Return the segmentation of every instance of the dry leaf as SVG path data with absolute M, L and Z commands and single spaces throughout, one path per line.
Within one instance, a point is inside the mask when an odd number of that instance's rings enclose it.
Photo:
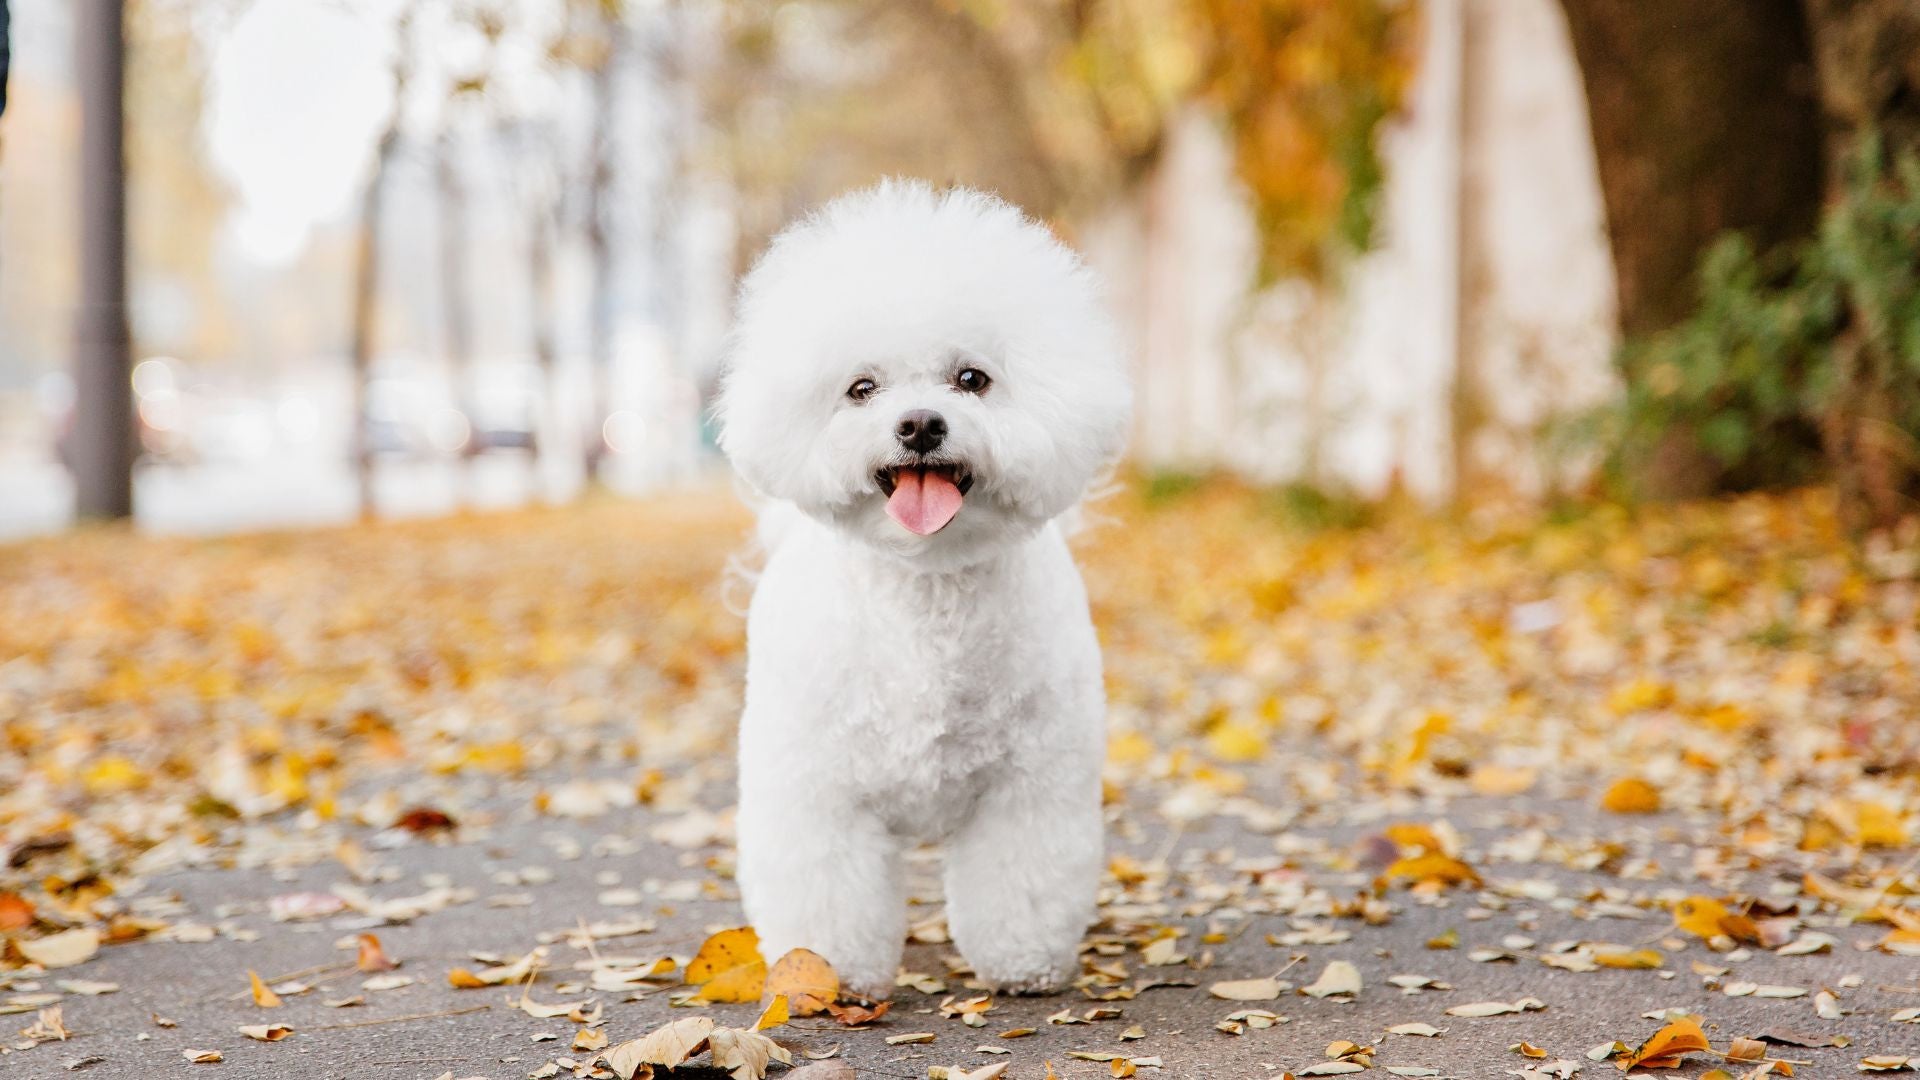
M 602 1055 L 603 1062 L 622 1080 L 632 1080 L 642 1066 L 656 1065 L 666 1068 L 677 1067 L 703 1049 L 716 1026 L 710 1017 L 696 1016 L 669 1023 L 643 1037 L 617 1045 Z
M 766 1036 L 754 1032 L 716 1026 L 709 1035 L 709 1046 L 713 1065 L 718 1068 L 728 1070 L 735 1080 L 761 1080 L 766 1074 L 770 1061 L 776 1060 L 788 1065 L 793 1064 L 790 1053 Z
M 788 1001 L 784 994 L 774 994 L 750 1029 L 757 1032 L 785 1025 L 792 1016 Z M 836 1019 L 840 1018 L 836 1013 Z
M 1687 1054 L 1709 1050 L 1709 1044 L 1696 1018 L 1687 1017 L 1674 1020 L 1658 1031 L 1638 1048 L 1621 1059 L 1623 1068 L 1676 1068 Z
M 387 956 L 379 939 L 371 933 L 361 933 L 358 938 L 358 949 L 356 961 L 357 970 L 370 973 L 393 971 L 399 965 Z
M 1352 963 L 1342 960 L 1330 961 L 1317 980 L 1312 984 L 1301 988 L 1300 993 L 1314 997 L 1351 996 L 1359 994 L 1362 989 L 1362 980 L 1360 972 Z
M 1625 777 L 1612 784 L 1603 795 L 1601 801 L 1602 808 L 1610 812 L 1622 814 L 1648 814 L 1660 812 L 1662 803 L 1659 791 L 1646 781 L 1635 777 Z
M 1213 997 L 1233 1001 L 1269 1001 L 1278 999 L 1287 985 L 1271 977 L 1217 982 L 1209 985 L 1209 992 Z M 1074 1022 L 1070 1019 L 1064 1022 Z
M 184 1049 L 180 1052 L 190 1064 L 203 1064 L 218 1063 L 224 1060 L 222 1053 L 216 1049 Z
M 765 975 L 765 993 L 786 995 L 793 1015 L 803 1017 L 816 1015 L 824 1010 L 838 998 L 840 986 L 838 975 L 824 958 L 805 948 L 796 948 L 781 957 Z
M 252 1000 L 255 1006 L 262 1008 L 282 1008 L 283 1002 L 279 995 L 266 985 L 254 971 L 248 970 L 248 975 Z
M 75 966 L 93 958 L 97 953 L 101 944 L 101 935 L 96 929 L 81 927 L 35 939 L 21 939 L 14 942 L 14 946 L 25 959 L 44 968 L 55 969 Z
M 241 1025 L 237 1030 L 246 1037 L 260 1041 L 269 1042 L 277 1042 L 292 1034 L 295 1030 L 286 1024 L 279 1023 L 267 1025 Z
M 759 951 L 757 934 L 750 926 L 719 931 L 705 940 L 685 971 L 685 982 L 699 987 L 698 1000 L 716 1003 L 747 1003 L 761 1001 L 765 987 L 767 967 Z

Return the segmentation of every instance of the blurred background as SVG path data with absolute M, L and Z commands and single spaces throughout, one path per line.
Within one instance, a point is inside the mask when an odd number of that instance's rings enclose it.
M 597 485 L 628 493 L 719 479 L 708 416 L 734 281 L 780 224 L 834 194 L 893 173 L 989 188 L 1026 207 L 1086 253 L 1108 282 L 1134 347 L 1141 402 L 1133 454 L 1142 475 L 1170 479 L 1223 471 L 1320 497 L 1445 502 L 1462 493 L 1692 495 L 1827 481 L 1859 524 L 1904 515 L 1920 474 L 1920 166 L 1920 3 L 1903 0 L 717 0 L 4 0 L 12 49 L 0 135 L 0 535 L 51 531 L 80 518 L 132 516 L 153 530 L 202 532 L 568 500 Z

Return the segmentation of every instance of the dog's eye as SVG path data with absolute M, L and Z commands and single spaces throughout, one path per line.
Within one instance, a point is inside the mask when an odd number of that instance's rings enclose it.
M 851 384 L 846 392 L 846 396 L 851 400 L 857 403 L 865 401 L 878 391 L 879 387 L 875 381 L 869 378 L 860 378 Z
M 975 394 L 983 393 L 991 383 L 991 379 L 982 371 L 972 368 L 967 368 L 958 373 L 954 380 L 955 387 L 964 392 Z

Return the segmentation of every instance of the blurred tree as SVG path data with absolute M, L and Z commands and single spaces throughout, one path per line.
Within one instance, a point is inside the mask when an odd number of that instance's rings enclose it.
M 1839 485 L 1861 521 L 1887 522 L 1903 511 L 1919 480 L 1920 346 L 1902 337 L 1913 240 L 1907 225 L 1912 188 L 1898 162 L 1920 150 L 1920 5 L 1910 0 L 1699 0 L 1683 5 L 1652 5 L 1630 0 L 1563 0 L 1587 93 L 1618 282 L 1628 395 L 1617 461 L 1629 467 L 1628 485 L 1646 495 L 1685 497 L 1723 488 L 1799 482 L 1820 471 Z
M 1414 71 L 1414 11 L 1411 4 L 1361 0 L 1266 0 L 1196 0 L 1205 58 L 1203 88 L 1226 116 L 1235 146 L 1238 172 L 1252 197 L 1260 237 L 1262 278 L 1291 274 L 1324 275 L 1341 252 L 1367 249 L 1373 241 L 1377 199 L 1385 174 L 1374 141 L 1379 124 L 1400 108 Z
M 8 0 L 0 0 L 0 115 L 4 115 L 7 99 L 7 91 L 11 52 L 10 47 L 10 20 Z
M 773 230 L 809 204 L 891 172 L 993 189 L 1044 218 L 1088 216 L 1133 190 L 1157 162 L 1169 121 L 1180 108 L 1199 101 L 1215 109 L 1227 127 L 1261 235 L 1261 277 L 1297 273 L 1317 276 L 1332 268 L 1338 252 L 1368 245 L 1381 171 L 1374 143 L 1379 123 L 1400 105 L 1413 70 L 1414 4 L 1395 0 L 863 0 L 740 1 L 727 7 L 725 60 L 707 91 L 728 173 L 740 192 L 742 264 Z
M 76 0 L 74 25 L 75 71 L 81 103 L 81 288 L 76 320 L 74 362 L 75 406 L 68 446 L 75 481 L 77 514 L 84 519 L 116 519 L 132 516 L 132 469 L 137 445 L 130 378 L 130 335 L 126 304 L 127 270 L 126 163 L 124 151 L 124 12 L 121 0 Z
M 231 16 L 238 5 L 224 1 L 211 4 L 189 0 L 129 0 L 126 7 L 128 48 L 126 92 L 131 272 L 136 283 L 134 336 L 141 349 L 162 349 L 202 362 L 232 355 L 235 333 L 223 299 L 216 259 L 216 243 L 231 203 L 230 191 L 209 165 L 202 133 L 208 64 L 205 45 L 215 20 Z
M 1745 232 L 1762 248 L 1808 232 L 1820 204 L 1823 162 L 1810 36 L 1800 0 L 1691 0 L 1683 4 L 1649 4 L 1639 0 L 1563 0 L 1587 95 L 1616 269 L 1622 328 L 1630 337 L 1670 326 L 1693 307 L 1692 276 L 1704 248 L 1727 229 Z
M 399 148 L 407 96 L 414 68 L 411 6 L 403 6 L 394 29 L 394 53 L 391 61 L 392 103 L 375 146 L 371 171 L 361 197 L 354 265 L 351 347 L 353 428 L 350 442 L 361 518 L 370 519 L 375 515 L 374 454 L 369 411 L 369 390 L 378 339 L 380 315 L 379 286 L 386 181 Z
M 585 469 L 590 481 L 599 476 L 606 457 L 605 425 L 611 411 L 614 349 L 615 271 L 611 234 L 620 113 L 616 110 L 618 68 L 626 53 L 627 41 L 624 0 L 568 0 L 585 6 L 590 35 L 577 43 L 573 55 L 590 80 L 591 114 L 585 212 L 585 228 L 590 260 L 590 308 L 588 334 L 590 367 L 589 410 Z

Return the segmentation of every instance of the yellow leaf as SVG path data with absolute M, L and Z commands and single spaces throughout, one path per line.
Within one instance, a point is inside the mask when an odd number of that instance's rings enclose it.
M 108 756 L 94 763 L 86 769 L 82 776 L 83 781 L 90 792 L 99 795 L 110 794 L 132 790 L 146 786 L 148 779 L 147 774 L 130 760 L 120 756 Z
M 1675 924 L 1678 929 L 1702 938 L 1709 938 L 1723 933 L 1721 922 L 1729 913 L 1728 909 L 1717 900 L 1710 897 L 1697 895 L 1688 897 L 1678 902 L 1674 907 Z
M 1687 1053 L 1703 1052 L 1709 1049 L 1709 1044 L 1696 1018 L 1684 1017 L 1670 1023 L 1620 1061 L 1622 1067 L 1629 1070 L 1635 1067 L 1654 1068 L 1676 1068 Z
M 1267 749 L 1266 740 L 1259 731 L 1247 725 L 1233 722 L 1225 722 L 1215 726 L 1207 736 L 1209 750 L 1219 760 L 1230 763 L 1241 763 L 1255 761 L 1262 757 Z
M 1594 962 L 1602 967 L 1635 970 L 1651 970 L 1660 968 L 1664 962 L 1664 956 L 1658 951 L 1648 948 L 1635 949 L 1613 948 L 1604 949 L 1596 948 L 1593 954 Z
M 751 1027 L 752 1031 L 762 1031 L 787 1024 L 792 1015 L 787 997 L 783 994 L 775 994 Z
M 757 934 L 750 926 L 719 931 L 707 939 L 687 967 L 685 976 L 686 982 L 701 988 L 697 996 L 701 1000 L 714 1003 L 749 1003 L 759 1001 L 762 996 L 768 969 L 759 951 Z
M 1626 777 L 1617 781 L 1607 789 L 1601 800 L 1602 807 L 1609 812 L 1624 814 L 1644 814 L 1657 813 L 1661 808 L 1661 797 L 1659 791 L 1647 782 L 1636 777 Z
M 804 1017 L 815 1015 L 823 1011 L 839 997 L 840 984 L 837 974 L 824 958 L 806 949 L 795 949 L 782 956 L 765 978 L 765 992 L 787 997 L 792 1015 Z
M 1399 859 L 1388 866 L 1383 875 L 1388 881 L 1404 879 L 1417 883 L 1431 881 L 1446 885 L 1480 885 L 1481 878 L 1473 868 L 1461 861 L 1436 852 Z
M 248 975 L 250 982 L 252 1000 L 257 1007 L 264 1008 L 277 1008 L 283 1005 L 282 999 L 260 979 L 256 972 L 249 970 Z

